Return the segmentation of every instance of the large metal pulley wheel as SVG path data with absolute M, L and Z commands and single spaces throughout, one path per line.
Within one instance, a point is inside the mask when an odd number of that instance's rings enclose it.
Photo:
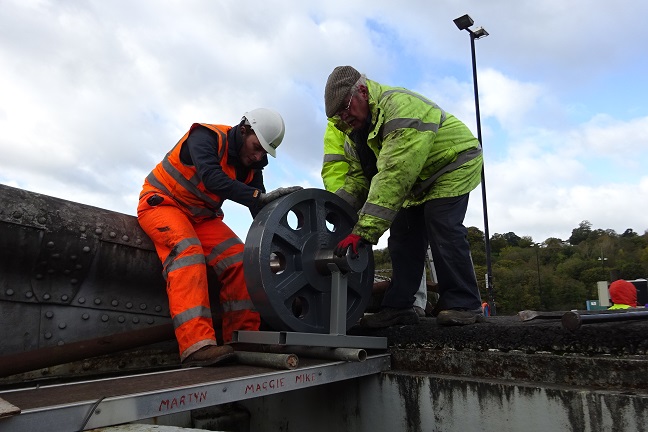
M 352 207 L 337 195 L 320 189 L 304 189 L 273 201 L 265 206 L 255 218 L 248 233 L 245 244 L 244 259 L 245 278 L 253 303 L 263 318 L 274 330 L 316 333 L 329 333 L 331 306 L 332 269 L 340 269 L 347 281 L 346 321 L 347 329 L 354 325 L 363 313 L 370 301 L 374 270 L 373 255 L 369 245 L 361 250 L 358 258 L 344 257 L 334 257 L 333 252 L 336 246 L 351 230 L 358 218 Z

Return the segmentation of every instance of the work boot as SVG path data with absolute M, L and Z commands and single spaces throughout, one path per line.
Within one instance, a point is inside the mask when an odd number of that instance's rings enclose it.
M 188 367 L 211 366 L 221 363 L 234 358 L 235 354 L 233 348 L 229 345 L 218 346 L 214 345 L 208 345 L 189 355 L 182 363 L 182 367 Z
M 371 328 L 383 328 L 395 325 L 407 325 L 418 324 L 419 318 L 413 307 L 405 308 L 392 308 L 386 307 L 374 314 L 363 317 L 360 322 L 360 327 Z
M 482 308 L 471 310 L 462 308 L 443 310 L 438 313 L 436 321 L 438 325 L 449 326 L 456 326 L 469 325 L 478 322 L 484 322 L 485 320 Z

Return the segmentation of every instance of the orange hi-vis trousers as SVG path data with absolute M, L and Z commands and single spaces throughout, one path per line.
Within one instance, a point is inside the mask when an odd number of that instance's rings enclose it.
M 207 273 L 207 265 L 213 267 L 221 285 L 219 300 L 223 311 L 222 318 L 223 342 L 230 342 L 234 330 L 259 330 L 260 316 L 254 309 L 244 278 L 242 258 L 244 246 L 242 242 L 220 218 L 195 221 L 173 200 L 163 194 L 157 193 L 164 201 L 152 207 L 146 200 L 153 195 L 147 194 L 140 199 L 138 210 L 138 222 L 154 243 L 159 257 L 163 265 L 163 272 L 166 279 L 170 310 L 182 360 L 204 346 L 217 344 L 210 306 Z

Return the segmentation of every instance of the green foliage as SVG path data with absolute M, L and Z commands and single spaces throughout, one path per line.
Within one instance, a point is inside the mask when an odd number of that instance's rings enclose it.
M 597 282 L 624 279 L 648 278 L 648 230 L 641 235 L 629 228 L 619 235 L 613 230 L 593 229 L 590 222 L 582 221 L 567 241 L 551 237 L 540 243 L 534 243 L 530 236 L 519 236 L 511 232 L 504 234 L 493 234 L 490 239 L 494 294 L 499 315 L 512 315 L 523 309 L 554 310 L 585 309 L 587 300 L 598 299 Z M 484 235 L 477 227 L 468 227 L 468 238 L 479 288 L 483 299 L 491 299 L 485 284 L 487 270 Z M 391 268 L 388 250 L 374 251 L 377 268 Z

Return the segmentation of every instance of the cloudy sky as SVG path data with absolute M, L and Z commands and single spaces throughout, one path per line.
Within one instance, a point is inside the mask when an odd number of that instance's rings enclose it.
M 134 215 L 143 178 L 195 121 L 235 125 L 245 111 L 258 107 L 273 107 L 283 114 L 287 129 L 285 139 L 265 173 L 267 189 L 293 185 L 321 188 L 322 137 L 326 122 L 322 98 L 326 79 L 334 66 L 349 64 L 380 83 L 405 87 L 424 94 L 476 130 L 469 34 L 456 28 L 452 20 L 467 13 L 491 35 L 476 42 L 490 234 L 513 232 L 540 242 L 550 237 L 567 239 L 582 220 L 590 220 L 594 229 L 633 230 L 641 234 L 648 228 L 648 79 L 648 57 L 643 26 L 634 20 L 648 15 L 648 1 L 628 0 L 610 5 L 602 1 L 526 0 L 349 1 L 133 0 L 0 0 L 0 183 L 124 213 Z M 225 220 L 244 240 L 251 221 L 248 210 L 231 202 L 225 206 Z M 473 193 L 465 225 L 484 229 L 481 188 Z

